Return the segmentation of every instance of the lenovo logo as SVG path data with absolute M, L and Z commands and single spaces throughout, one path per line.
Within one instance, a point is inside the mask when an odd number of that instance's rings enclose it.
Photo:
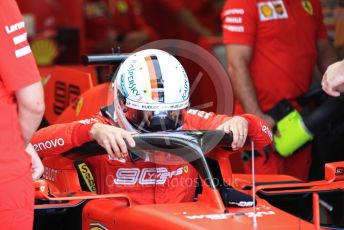
M 48 140 L 44 142 L 40 142 L 36 144 L 33 145 L 34 148 L 36 152 L 40 152 L 39 151 L 48 149 L 55 148 L 59 146 L 64 146 L 65 143 L 63 138 L 59 138 L 52 140 Z

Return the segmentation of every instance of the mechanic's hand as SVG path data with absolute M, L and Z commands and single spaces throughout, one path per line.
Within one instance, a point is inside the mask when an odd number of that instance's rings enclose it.
M 42 175 L 44 171 L 44 167 L 42 163 L 40 158 L 37 153 L 34 149 L 31 143 L 30 142 L 26 148 L 26 152 L 30 155 L 31 155 L 32 161 L 32 176 L 33 180 L 35 180 L 39 179 Z
M 100 123 L 95 123 L 90 130 L 90 134 L 91 138 L 95 140 L 98 144 L 102 146 L 112 158 L 117 159 L 122 159 L 128 155 L 128 152 L 126 142 L 123 140 L 126 140 L 130 147 L 135 147 L 135 142 L 131 135 L 132 133 L 120 128 Z
M 325 92 L 330 95 L 336 97 L 340 96 L 340 92 L 344 92 L 344 61 L 339 61 L 329 66 L 326 71 L 323 77 L 322 82 L 322 87 Z
M 233 116 L 231 119 L 225 122 L 216 129 L 221 130 L 222 130 L 226 133 L 232 132 L 233 136 L 232 149 L 235 150 L 242 148 L 245 143 L 248 132 L 248 123 L 246 119 L 242 117 L 238 116 Z

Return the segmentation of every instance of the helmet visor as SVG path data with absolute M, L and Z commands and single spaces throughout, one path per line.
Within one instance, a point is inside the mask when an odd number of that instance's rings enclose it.
M 128 108 L 125 115 L 129 122 L 136 127 L 139 131 L 146 132 L 167 131 L 171 130 L 175 130 L 182 126 L 184 117 L 186 112 L 186 108 L 180 110 L 158 111 L 146 111 Z

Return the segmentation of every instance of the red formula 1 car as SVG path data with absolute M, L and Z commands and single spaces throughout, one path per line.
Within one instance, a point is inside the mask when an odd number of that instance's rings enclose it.
M 344 162 L 335 163 L 326 165 L 326 180 L 304 183 L 294 178 L 286 176 L 271 176 L 255 175 L 255 182 L 253 187 L 250 175 L 236 175 L 231 173 L 231 169 L 228 163 L 228 154 L 208 151 L 217 145 L 230 146 L 231 137 L 219 131 L 187 131 L 183 132 L 174 132 L 139 134 L 134 137 L 137 146 L 130 151 L 141 157 L 147 154 L 153 154 L 158 150 L 177 156 L 190 163 L 199 173 L 199 186 L 193 203 L 134 205 L 129 195 L 121 193 L 99 195 L 92 192 L 94 181 L 91 173 L 85 165 L 75 164 L 81 159 L 96 154 L 104 154 L 104 150 L 94 144 L 79 148 L 60 156 L 48 157 L 44 159 L 45 171 L 44 180 L 36 181 L 35 229 L 138 229 L 287 229 L 320 229 L 320 225 L 324 227 L 343 228 L 344 182 Z
M 216 147 L 228 148 L 231 143 L 231 137 L 219 131 L 187 131 L 183 132 L 173 132 L 142 134 L 137 134 L 134 138 L 137 144 L 131 151 L 140 157 L 152 154 L 157 150 L 177 157 L 191 164 L 197 171 L 199 175 L 199 181 L 193 202 L 173 204 L 161 204 L 139 205 L 133 204 L 130 195 L 121 193 L 105 194 L 97 194 L 94 179 L 91 172 L 82 160 L 95 154 L 102 154 L 106 152 L 94 143 L 70 151 L 62 155 L 44 158 L 43 163 L 45 167 L 44 179 L 36 181 L 35 229 L 195 229 L 318 229 L 322 228 L 337 229 L 344 229 L 344 162 L 332 163 L 325 166 L 326 175 L 324 180 L 305 183 L 293 177 L 282 175 L 260 175 L 234 174 L 229 160 L 229 153 L 210 151 Z M 86 81 L 90 87 L 86 88 L 81 95 L 78 103 L 73 103 L 53 122 L 66 122 L 77 119 L 82 119 L 96 112 L 100 106 L 109 102 L 107 93 L 108 83 L 103 84 L 93 87 L 90 76 L 85 76 Z M 66 77 L 67 81 L 50 79 L 49 83 L 54 86 L 53 95 L 54 101 L 51 107 L 52 111 L 66 106 L 66 102 L 63 98 L 72 98 L 76 91 L 74 85 L 81 84 L 82 80 L 78 79 L 78 83 L 72 82 L 70 77 Z

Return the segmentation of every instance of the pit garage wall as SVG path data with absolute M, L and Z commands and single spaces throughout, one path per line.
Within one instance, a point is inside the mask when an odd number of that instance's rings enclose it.
M 83 4 L 84 0 L 41 0 L 17 0 L 18 5 L 23 15 L 28 14 L 33 15 L 35 23 L 35 32 L 30 39 L 34 39 L 35 36 L 41 36 L 44 32 L 51 31 L 64 31 L 74 29 L 78 33 L 77 41 L 79 48 L 78 53 L 73 56 L 81 57 L 79 55 L 84 54 L 85 48 L 85 43 L 83 15 Z

